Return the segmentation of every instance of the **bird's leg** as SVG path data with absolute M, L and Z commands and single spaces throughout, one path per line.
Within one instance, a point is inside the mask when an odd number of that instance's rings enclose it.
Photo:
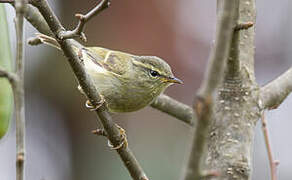
M 123 128 L 116 124 L 114 125 L 120 130 L 121 138 L 122 136 L 122 141 L 119 145 L 115 146 L 113 146 L 111 142 L 108 140 L 108 145 L 112 150 L 116 150 L 122 148 L 123 146 L 127 147 L 128 145 L 127 137 L 126 132 Z
M 96 106 L 92 105 L 92 104 L 88 99 L 85 104 L 86 108 L 87 108 L 91 111 L 94 111 L 101 107 L 105 102 L 105 100 L 103 96 L 101 95 L 100 94 L 101 99 L 100 102 L 98 102 Z M 79 90 L 81 94 L 85 95 L 85 94 L 81 86 L 79 84 L 77 88 Z
M 92 105 L 92 104 L 88 99 L 85 104 L 86 108 L 88 108 L 90 111 L 94 111 L 101 107 L 105 102 L 105 100 L 103 96 L 101 95 L 100 94 L 101 100 L 96 104 L 98 105 Z

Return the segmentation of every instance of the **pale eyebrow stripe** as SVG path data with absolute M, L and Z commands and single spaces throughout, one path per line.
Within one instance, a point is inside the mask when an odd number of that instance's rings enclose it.
M 158 72 L 160 77 L 169 78 L 168 76 L 161 74 L 161 72 L 157 69 L 146 65 L 138 61 L 134 60 L 133 59 L 133 63 L 134 65 L 142 67 L 148 70 L 153 70 Z

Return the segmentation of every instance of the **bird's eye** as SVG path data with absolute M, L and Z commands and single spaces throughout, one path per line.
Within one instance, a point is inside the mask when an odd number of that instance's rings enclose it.
M 156 77 L 160 75 L 159 74 L 157 71 L 151 70 L 150 69 L 150 74 L 152 77 Z

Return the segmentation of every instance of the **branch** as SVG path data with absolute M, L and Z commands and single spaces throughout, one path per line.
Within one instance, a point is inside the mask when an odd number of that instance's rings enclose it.
M 15 81 L 18 81 L 17 75 L 4 69 L 1 67 L 0 68 L 0 77 L 5 78 L 10 82 L 12 86 L 17 82 Z
M 27 20 L 28 21 L 30 22 L 32 26 L 33 26 L 41 33 L 50 36 L 54 36 L 54 35 L 50 29 L 47 23 L 43 17 L 38 10 L 38 9 L 31 5 L 30 4 L 26 4 L 24 10 L 24 15 Z
M 252 22 L 243 22 L 245 23 L 240 23 L 235 26 L 234 31 L 245 30 L 246 30 L 253 26 L 255 24 Z
M 194 121 L 194 116 L 192 108 L 166 95 L 162 94 L 160 96 L 156 98 L 156 99 L 151 105 L 151 107 L 155 108 L 172 116 L 192 126 L 194 125 L 195 119 Z
M 16 15 L 15 22 L 17 42 L 16 61 L 16 73 L 18 77 L 19 81 L 13 84 L 14 85 L 13 89 L 14 95 L 15 108 L 16 116 L 16 180 L 25 180 L 25 168 L 24 164 L 25 156 L 25 121 L 24 88 L 24 48 L 23 44 L 24 40 L 23 38 L 24 32 L 23 33 L 24 23 L 23 25 L 24 19 L 24 10 L 25 0 L 16 0 L 15 3 Z
M 80 37 L 81 39 L 82 40 L 86 42 L 87 40 L 85 35 L 83 32 L 84 27 L 86 22 L 88 21 L 94 16 L 98 14 L 102 11 L 110 6 L 110 0 L 102 0 L 97 4 L 98 5 L 89 12 L 85 15 L 79 14 L 75 14 L 75 17 L 79 19 L 79 22 L 77 26 L 74 30 L 70 31 L 67 31 L 62 34 L 62 38 L 67 39 L 76 37 Z
M 292 66 L 291 68 L 277 78 L 261 88 L 260 91 L 260 98 L 262 102 L 262 105 L 264 109 L 274 109 L 278 107 L 292 91 Z
M 276 168 L 279 163 L 279 162 L 274 160 L 273 158 L 271 146 L 268 134 L 267 125 L 267 121 L 265 119 L 265 115 L 263 111 L 261 118 L 262 128 L 262 129 L 264 136 L 266 147 L 268 154 L 269 164 L 270 162 L 271 178 L 273 180 L 277 180 L 276 172 Z
M 54 35 L 51 31 L 48 25 L 41 14 L 39 12 L 36 8 L 29 4 L 24 4 L 23 12 L 24 16 L 37 30 L 43 34 L 50 35 L 48 36 L 52 36 Z M 9 3 L 13 6 L 15 6 L 15 0 L 0 0 L 0 3 Z
M 49 6 L 46 0 L 31 0 L 31 4 L 38 8 L 40 12 L 47 22 L 47 23 L 57 39 L 64 53 L 67 57 L 70 64 L 77 78 L 79 83 L 87 97 L 90 101 L 93 106 L 98 106 L 102 99 L 101 98 L 93 83 L 92 79 L 88 76 L 82 64 L 72 48 L 73 40 L 67 40 L 62 37 L 62 35 L 65 31 L 65 30 Z M 105 130 L 112 145 L 116 147 L 122 143 L 123 137 L 118 129 L 112 120 L 107 110 L 105 103 L 101 107 L 96 110 L 96 114 L 97 114 Z M 124 164 L 127 168 L 133 179 L 138 180 L 146 180 L 148 179 L 145 174 L 138 162 L 131 151 L 128 146 L 123 146 L 117 150 Z
M 187 180 L 197 180 L 202 178 L 202 171 L 200 167 L 202 158 L 204 154 L 204 149 L 206 142 L 207 134 L 213 111 L 214 98 L 213 95 L 218 85 L 223 79 L 223 74 L 225 67 L 231 44 L 232 37 L 233 33 L 233 28 L 235 24 L 234 17 L 238 15 L 236 9 L 238 6 L 238 0 L 231 1 L 225 1 L 223 7 L 222 13 L 219 13 L 219 21 L 217 25 L 218 29 L 217 30 L 215 44 L 214 49 L 212 50 L 204 80 L 198 93 L 194 107 L 198 118 L 198 122 L 195 133 L 193 137 L 193 143 L 191 149 L 191 153 L 189 159 L 188 165 L 184 179 Z

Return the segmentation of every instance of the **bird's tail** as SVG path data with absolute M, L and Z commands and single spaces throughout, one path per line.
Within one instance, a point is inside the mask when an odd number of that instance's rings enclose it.
M 61 48 L 59 44 L 55 38 L 42 34 L 39 33 L 38 32 L 37 37 L 41 42 L 50 46 L 58 49 L 61 50 Z

